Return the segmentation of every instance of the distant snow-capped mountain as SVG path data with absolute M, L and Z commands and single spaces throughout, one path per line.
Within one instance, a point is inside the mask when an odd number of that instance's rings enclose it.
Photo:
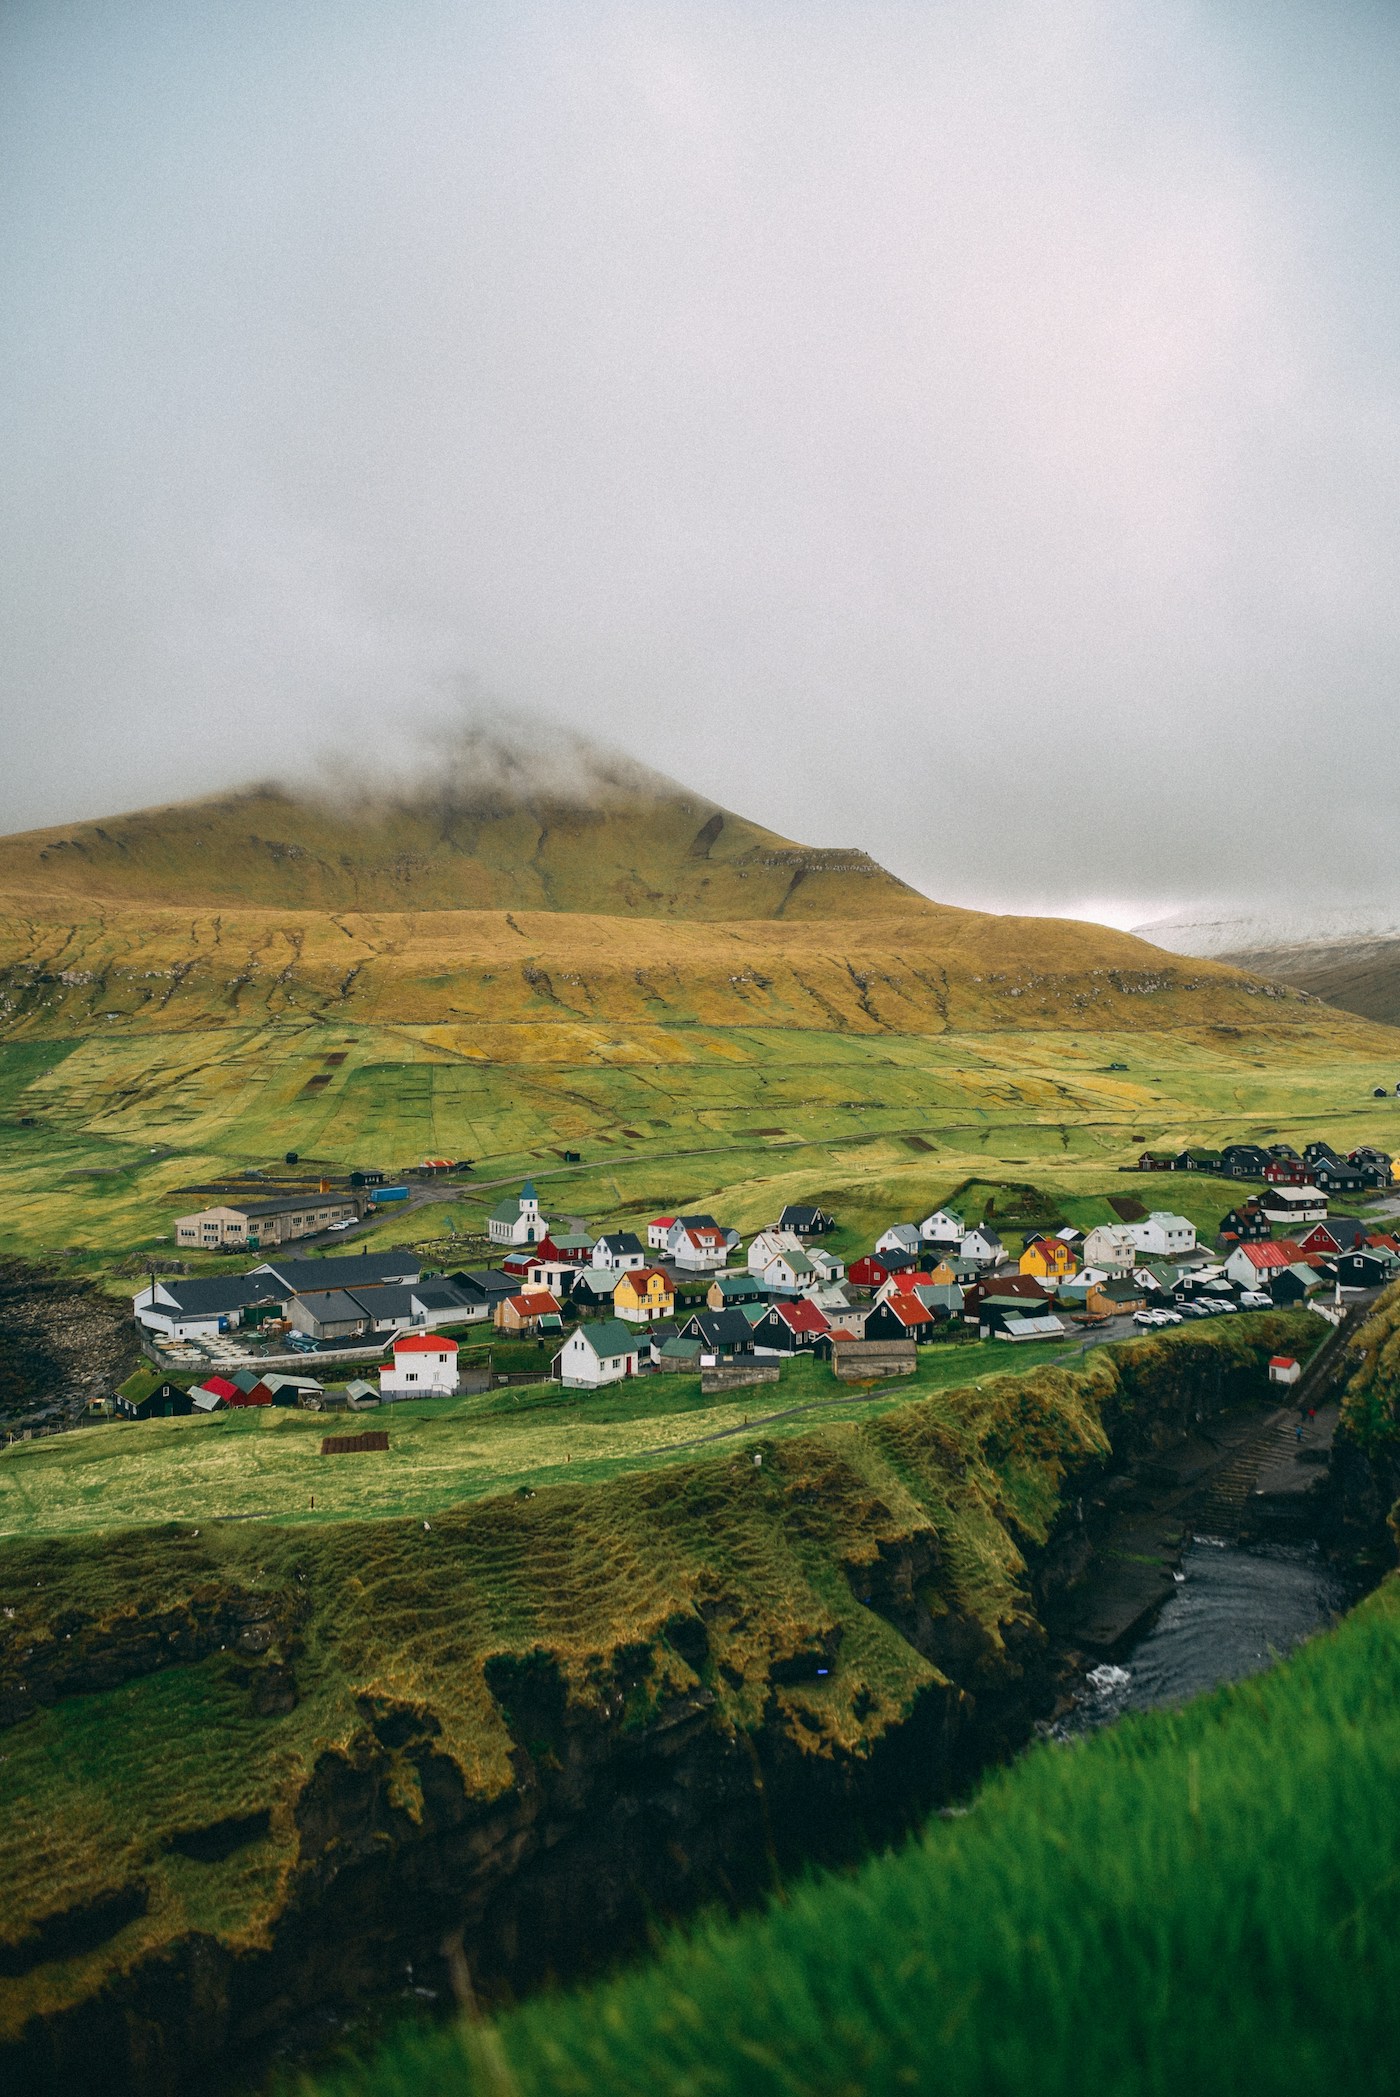
M 1168 951 L 1199 958 L 1263 954 L 1282 949 L 1334 948 L 1400 939 L 1400 901 L 1376 906 L 1316 907 L 1283 903 L 1276 909 L 1239 912 L 1222 907 L 1200 906 L 1133 928 L 1136 935 Z

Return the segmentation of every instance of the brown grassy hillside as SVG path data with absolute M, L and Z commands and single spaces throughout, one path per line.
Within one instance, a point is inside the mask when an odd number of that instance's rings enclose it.
M 1232 966 L 1264 974 L 1308 992 L 1344 1010 L 1389 1026 L 1400 1026 L 1400 939 L 1373 939 L 1279 947 L 1263 952 L 1233 953 L 1223 958 Z
M 559 793 L 454 784 L 403 798 L 297 796 L 270 786 L 0 839 L 0 892 L 86 900 L 329 910 L 519 910 L 622 913 L 698 920 L 875 915 L 920 909 L 922 898 L 855 849 L 824 850 L 796 844 L 661 779 L 640 772 L 616 783 L 603 779 L 588 802 Z

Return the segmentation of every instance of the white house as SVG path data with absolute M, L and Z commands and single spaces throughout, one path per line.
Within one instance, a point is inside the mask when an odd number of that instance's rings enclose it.
M 750 1243 L 747 1260 L 750 1274 L 761 1276 L 770 1262 L 780 1255 L 792 1253 L 806 1254 L 806 1248 L 801 1238 L 795 1232 L 774 1227 L 758 1233 Z
M 928 1216 L 918 1225 L 919 1235 L 925 1244 L 942 1246 L 953 1249 L 959 1246 L 966 1233 L 966 1220 L 951 1209 L 938 1209 Z
M 917 1255 L 922 1248 L 920 1227 L 910 1223 L 902 1223 L 889 1227 L 876 1241 L 874 1251 L 877 1256 L 889 1252 L 897 1252 Z
M 488 1220 L 488 1235 L 491 1243 L 511 1245 L 535 1244 L 545 1235 L 546 1225 L 540 1213 L 537 1195 L 532 1181 L 528 1180 L 523 1184 L 519 1197 L 506 1197 L 491 1210 Z
M 760 1278 L 766 1288 L 796 1293 L 802 1293 L 820 1285 L 825 1278 L 819 1275 L 813 1260 L 805 1250 L 788 1250 L 775 1255 L 763 1270 Z
M 617 1318 L 579 1326 L 553 1360 L 553 1368 L 565 1388 L 593 1388 L 638 1375 L 639 1349 L 647 1343 Z
M 547 1258 L 531 1262 L 526 1272 L 526 1281 L 531 1289 L 544 1290 L 559 1296 L 566 1294 L 581 1267 L 577 1260 L 568 1260 Z
M 712 1222 L 677 1218 L 668 1239 L 668 1252 L 678 1268 L 697 1273 L 720 1271 L 726 1264 L 730 1248 L 728 1235 Z
M 1082 1258 L 1085 1265 L 1107 1268 L 1116 1272 L 1124 1272 L 1132 1268 L 1141 1249 L 1131 1224 L 1100 1224 L 1090 1230 L 1084 1242 Z
M 982 1224 L 964 1234 L 959 1251 L 960 1257 L 971 1260 L 984 1267 L 994 1267 L 1004 1256 L 1004 1246 L 996 1230 L 990 1226 Z
M 669 1248 L 669 1234 L 677 1220 L 674 1216 L 660 1216 L 651 1220 L 647 1227 L 647 1241 L 649 1249 L 665 1251 Z
M 839 1283 L 845 1279 L 846 1269 L 844 1261 L 832 1251 L 819 1245 L 808 1245 L 807 1257 L 819 1280 L 825 1283 Z
M 401 1334 L 392 1345 L 393 1365 L 380 1370 L 380 1398 L 392 1399 L 456 1394 L 458 1386 L 458 1342 L 439 1333 Z
M 1297 1246 L 1288 1241 L 1257 1241 L 1241 1243 L 1232 1249 L 1223 1266 L 1224 1276 L 1243 1289 L 1267 1290 L 1278 1273 L 1301 1266 L 1301 1255 Z M 1302 1270 L 1313 1285 L 1319 1278 L 1315 1271 L 1304 1265 Z
M 1152 1257 L 1166 1257 L 1193 1250 L 1197 1242 L 1195 1226 L 1186 1217 L 1163 1211 L 1154 1211 L 1145 1220 L 1128 1226 L 1138 1251 Z
M 647 1254 L 637 1237 L 629 1232 L 603 1234 L 593 1245 L 591 1257 L 592 1267 L 617 1274 L 640 1269 L 648 1264 Z

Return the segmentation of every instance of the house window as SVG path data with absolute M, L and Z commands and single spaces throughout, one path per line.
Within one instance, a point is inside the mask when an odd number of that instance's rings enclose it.
M 418 1380 L 417 1372 L 406 1372 L 406 1381 L 410 1382 L 414 1382 Z

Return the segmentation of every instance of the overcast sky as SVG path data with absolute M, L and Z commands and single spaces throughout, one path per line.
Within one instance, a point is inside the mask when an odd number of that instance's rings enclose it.
M 1400 894 L 1400 8 L 1351 0 L 860 0 L 559 6 L 435 0 L 12 0 L 0 13 L 0 312 L 2 829 L 103 813 L 306 765 L 328 747 L 375 765 L 460 701 L 586 727 L 749 815 L 809 842 L 862 845 L 942 899 L 1142 919 L 1202 899 L 1332 901 Z

